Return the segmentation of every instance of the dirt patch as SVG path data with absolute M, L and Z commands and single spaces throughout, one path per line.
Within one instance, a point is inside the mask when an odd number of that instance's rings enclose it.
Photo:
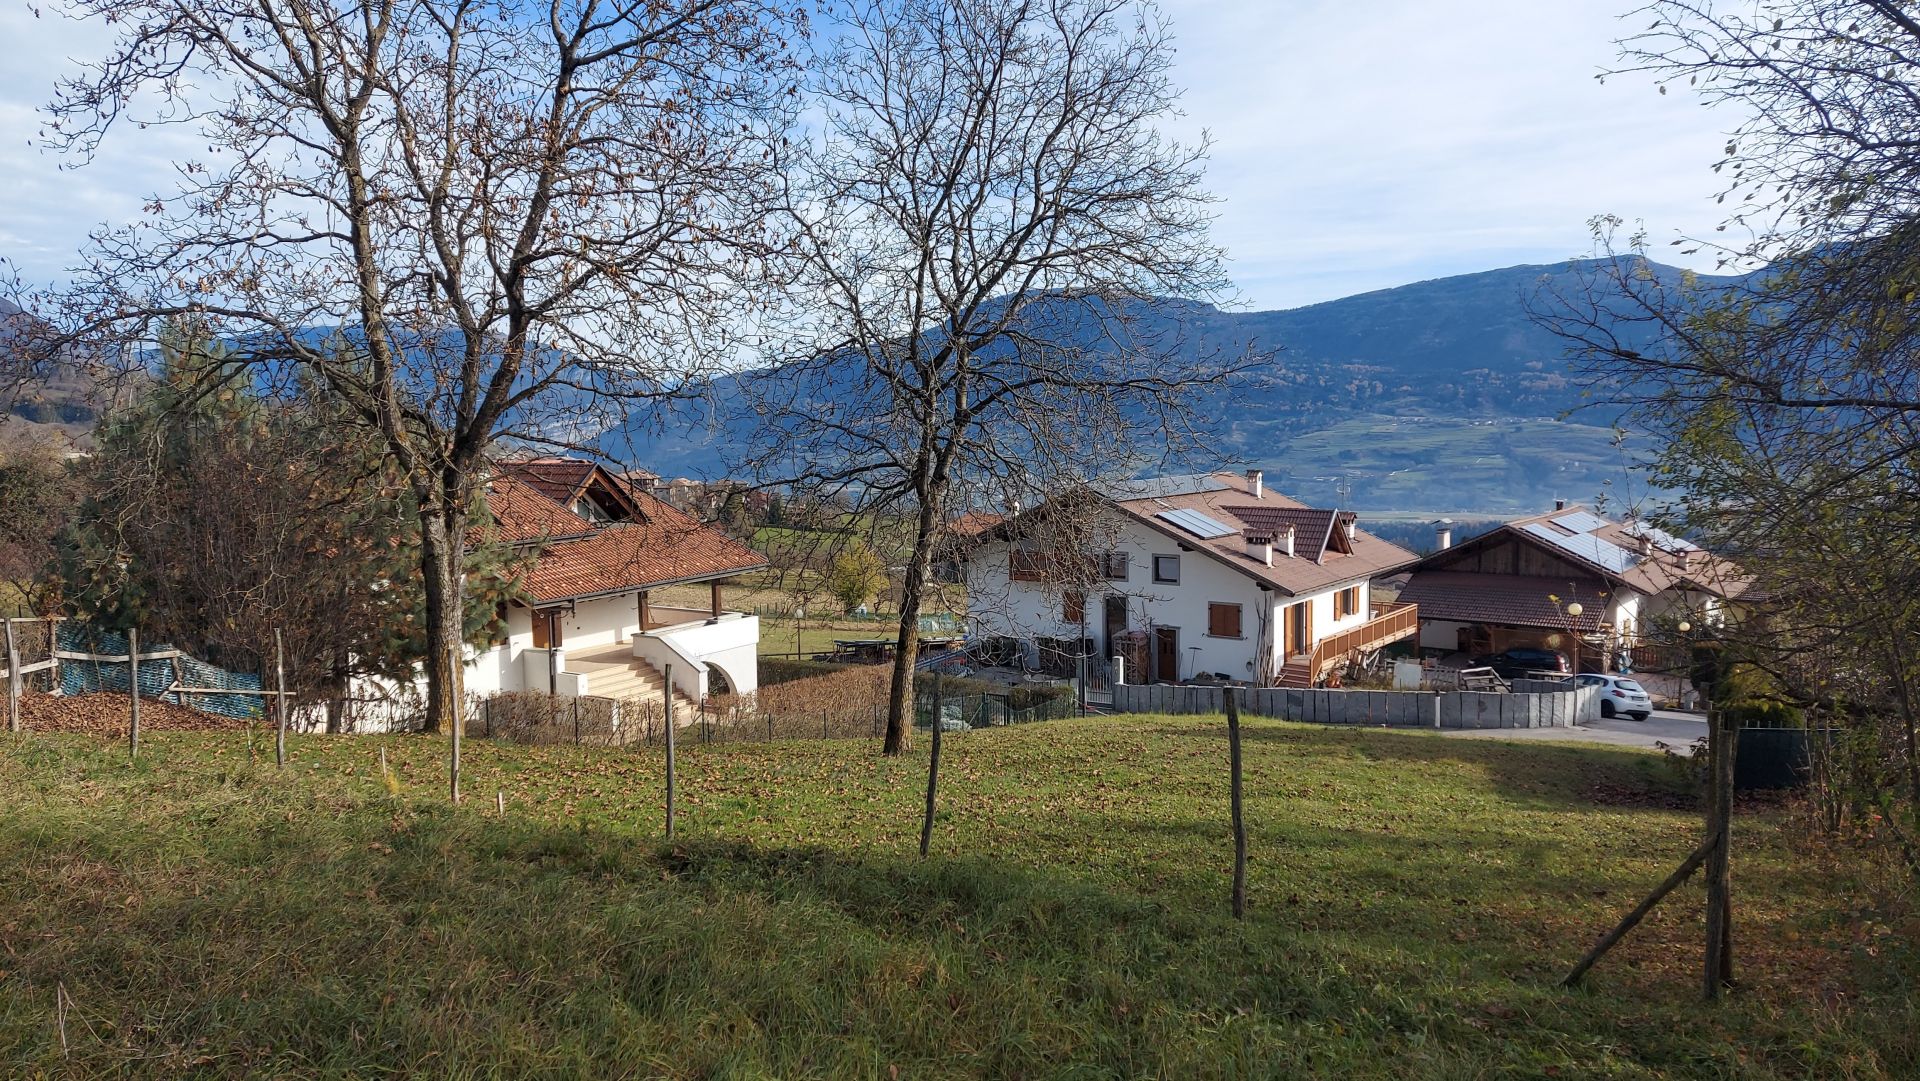
M 1670 789 L 1610 783 L 1598 783 L 1587 786 L 1583 794 L 1594 804 L 1602 806 L 1680 810 L 1698 809 L 1702 804 L 1698 796 Z
M 67 697 L 26 691 L 21 698 L 22 727 L 33 732 L 88 733 L 104 736 L 125 737 L 129 722 L 129 701 L 124 693 L 93 693 Z M 261 722 L 218 715 L 143 696 L 141 703 L 141 731 L 205 731 L 240 730 Z

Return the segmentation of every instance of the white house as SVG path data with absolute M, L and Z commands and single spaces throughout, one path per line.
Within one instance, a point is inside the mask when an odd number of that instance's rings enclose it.
M 1416 563 L 1400 598 L 1419 604 L 1421 648 L 1432 651 L 1484 654 L 1519 647 L 1544 647 L 1579 656 L 1582 670 L 1605 670 L 1613 660 L 1644 642 L 1651 626 L 1686 619 L 1706 624 L 1716 621 L 1749 590 L 1752 581 L 1736 564 L 1642 522 L 1613 520 L 1581 507 L 1561 503 L 1551 512 L 1516 520 L 1455 547 L 1443 529 L 1440 550 Z
M 671 664 L 674 689 L 683 703 L 698 703 L 712 695 L 757 690 L 758 618 L 724 609 L 723 582 L 768 564 L 758 553 L 589 461 L 551 457 L 497 462 L 486 487 L 486 499 L 502 538 L 525 554 L 525 600 L 508 607 L 506 640 L 470 655 L 466 690 L 476 695 L 525 690 L 626 699 L 658 697 L 666 668 Z M 667 607 L 652 596 L 668 586 L 707 585 L 705 607 Z
M 1412 562 L 1415 556 L 1358 528 L 1352 512 L 1307 507 L 1266 488 L 1260 470 L 1245 474 L 1213 473 L 1129 482 L 1077 497 L 1093 499 L 1098 524 L 1077 534 L 1098 539 L 1099 550 L 1078 555 L 1072 566 L 1093 568 L 1093 574 L 1056 574 L 1050 569 L 1067 566 L 1065 553 L 1046 551 L 1048 505 L 1017 516 L 969 516 L 972 537 L 963 560 L 971 635 L 977 639 L 1003 638 L 1033 644 L 1042 655 L 1122 657 L 1125 682 L 1184 682 L 1198 679 L 1303 686 L 1319 682 L 1355 654 L 1414 634 L 1418 615 L 1397 605 L 1374 605 L 1371 582 Z

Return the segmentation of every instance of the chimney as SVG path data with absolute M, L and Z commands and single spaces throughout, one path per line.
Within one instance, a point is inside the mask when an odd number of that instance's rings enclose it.
M 1295 555 L 1295 528 L 1289 524 L 1279 535 L 1279 545 L 1287 557 L 1292 559 Z
M 1343 526 L 1347 543 L 1350 549 L 1356 540 L 1357 528 L 1357 519 L 1350 518 L 1345 521 Z
M 1253 560 L 1266 566 L 1272 567 L 1274 538 L 1271 533 L 1258 533 L 1249 531 L 1244 534 L 1247 554 Z
M 1263 498 L 1263 469 L 1247 469 L 1245 474 L 1248 490 L 1253 498 L 1258 499 Z
M 1556 512 L 1566 510 L 1567 500 L 1563 498 L 1556 497 L 1554 501 L 1554 509 Z
M 1433 523 L 1436 531 L 1436 550 L 1446 550 L 1452 546 L 1452 528 L 1453 524 L 1450 519 L 1443 518 Z

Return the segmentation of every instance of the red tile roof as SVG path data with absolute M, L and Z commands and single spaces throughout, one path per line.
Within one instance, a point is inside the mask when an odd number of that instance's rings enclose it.
M 501 539 L 511 544 L 526 544 L 582 536 L 593 532 L 593 525 L 528 484 L 509 474 L 497 473 L 486 482 L 485 497 Z
M 1564 606 L 1577 601 L 1583 605 L 1577 628 L 1582 634 L 1599 631 L 1609 598 L 1601 596 L 1573 596 L 1570 584 L 1563 579 L 1468 572 L 1421 571 L 1414 574 L 1396 599 L 1401 602 L 1418 604 L 1420 619 L 1568 630 L 1574 619 L 1565 614 Z
M 532 600 L 541 603 L 662 586 L 667 584 L 725 577 L 767 567 L 767 559 L 717 530 L 705 526 L 650 496 L 641 496 L 636 500 L 645 504 L 646 519 L 609 524 L 587 538 L 553 544 L 525 575 L 524 583 Z
M 958 540 L 975 537 L 994 527 L 1007 519 L 1007 515 L 991 512 L 968 512 L 953 520 L 947 526 L 948 535 L 952 538 Z
M 594 468 L 591 463 L 549 458 L 532 463 L 541 468 L 530 472 L 527 461 L 513 463 L 490 478 L 485 495 L 503 539 L 511 543 L 537 546 L 539 551 L 525 571 L 524 582 L 530 602 L 542 604 L 601 594 L 633 591 L 675 583 L 726 577 L 767 567 L 767 560 L 752 549 L 652 495 L 629 488 L 625 495 L 636 511 L 633 520 L 595 525 L 541 490 L 541 477 L 554 489 L 575 465 L 583 484 Z M 578 487 L 562 490 L 560 498 L 573 499 Z
M 556 502 L 568 506 L 596 467 L 592 462 L 579 459 L 559 457 L 526 458 L 499 462 L 500 472 L 512 474 Z
M 1514 520 L 1458 546 L 1433 553 L 1420 561 L 1419 574 L 1433 573 L 1424 568 L 1443 570 L 1478 548 L 1514 538 L 1568 562 L 1588 569 L 1596 576 L 1651 597 L 1671 588 L 1695 589 L 1730 599 L 1743 596 L 1752 584 L 1752 578 L 1734 562 L 1633 522 L 1621 522 L 1599 516 L 1580 506 L 1574 505 L 1550 512 Z M 1622 568 L 1603 565 L 1583 556 L 1580 551 L 1549 542 L 1529 531 L 1529 527 L 1547 530 L 1555 536 L 1569 538 L 1589 537 L 1621 550 Z M 1590 525 L 1589 518 L 1600 523 L 1584 530 L 1572 526 Z

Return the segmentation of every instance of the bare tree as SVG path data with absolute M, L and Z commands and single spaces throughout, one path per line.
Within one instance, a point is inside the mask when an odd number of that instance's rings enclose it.
M 178 190 L 155 197 L 143 223 L 97 233 L 58 314 L 67 337 L 149 342 L 163 319 L 195 317 L 263 377 L 305 368 L 359 423 L 377 430 L 410 489 L 420 520 L 419 568 L 427 597 L 428 728 L 453 726 L 461 707 L 462 550 L 490 448 L 506 436 L 560 445 L 594 435 L 637 402 L 676 390 L 697 358 L 726 351 L 726 311 L 765 248 L 762 194 L 768 141 L 784 128 L 791 90 L 786 38 L 798 16 L 768 0 L 559 0 L 543 4 L 457 0 L 71 0 L 69 13 L 113 25 L 120 36 L 106 57 L 60 87 L 52 110 L 52 142 L 83 157 L 120 121 L 188 124 L 210 148 L 204 160 L 179 163 Z M 346 327 L 347 358 L 316 328 Z M 117 352 L 138 367 L 141 352 Z
M 791 203 L 800 261 L 793 294 L 801 331 L 789 356 L 762 385 L 767 424 L 759 468 L 799 480 L 800 491 L 842 493 L 875 529 L 904 525 L 908 553 L 901 569 L 898 633 L 884 750 L 895 755 L 906 746 L 921 614 L 948 520 L 960 509 L 1038 499 L 1102 473 L 1137 469 L 1182 441 L 1193 390 L 1226 380 L 1234 365 L 1184 359 L 1155 297 L 1219 297 L 1226 289 L 1219 250 L 1208 241 L 1208 197 L 1200 184 L 1204 146 L 1181 145 L 1159 131 L 1175 109 L 1169 40 L 1153 5 L 1129 0 L 864 0 L 849 14 L 818 66 L 819 138 L 805 147 Z
M 1920 168 L 1920 20 L 1891 0 L 1776 0 L 1734 5 L 1698 0 L 1661 0 L 1633 15 L 1646 28 L 1622 42 L 1622 69 L 1743 115 L 1715 168 L 1727 178 L 1728 219 L 1712 238 L 1675 241 L 1689 252 L 1712 249 L 1735 277 L 1665 273 L 1649 260 L 1645 236 L 1616 239 L 1617 220 L 1596 220 L 1602 256 L 1578 285 L 1538 299 L 1540 316 L 1567 337 L 1603 398 L 1627 406 L 1634 423 L 1663 437 L 1654 480 L 1684 497 L 1666 516 L 1711 546 L 1734 555 L 1754 578 L 1757 618 L 1716 623 L 1710 633 L 1741 661 L 1770 673 L 1775 692 L 1851 730 L 1844 746 L 1872 748 L 1855 765 L 1852 797 L 1883 815 L 1895 790 L 1906 789 L 1908 815 L 1884 814 L 1911 863 L 1920 821 L 1920 545 Z

